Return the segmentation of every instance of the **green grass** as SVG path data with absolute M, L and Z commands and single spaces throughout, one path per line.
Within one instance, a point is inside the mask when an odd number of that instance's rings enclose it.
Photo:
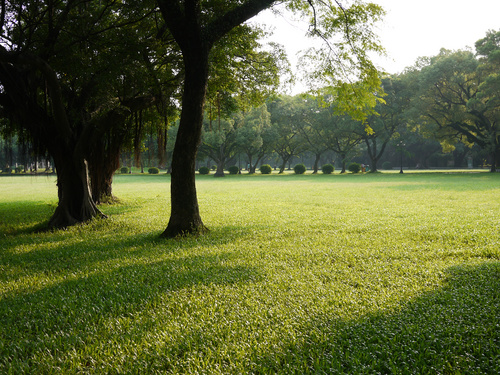
M 198 192 L 202 217 L 210 232 L 204 236 L 173 240 L 159 239 L 169 217 L 169 177 L 163 174 L 152 176 L 116 175 L 114 189 L 122 204 L 101 207 L 111 217 L 60 231 L 37 233 L 33 231 L 49 218 L 56 204 L 56 189 L 54 177 L 1 177 L 0 187 L 0 373 L 29 374 L 177 373 L 188 374 L 390 374 L 500 374 L 500 174 L 478 173 L 385 173 L 372 175 L 239 175 L 218 179 L 211 176 L 198 176 Z

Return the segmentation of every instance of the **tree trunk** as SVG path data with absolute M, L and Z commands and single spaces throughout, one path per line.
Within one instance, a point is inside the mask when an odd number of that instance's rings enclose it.
M 48 228 L 62 228 L 87 221 L 97 217 L 105 218 L 106 216 L 100 212 L 92 199 L 89 183 L 87 164 L 82 155 L 77 152 L 66 152 L 62 151 L 57 153 L 57 155 L 52 154 L 57 172 L 57 181 L 59 201 L 56 209 L 48 224 Z
M 495 171 L 496 173 L 497 165 L 497 159 L 500 159 L 500 156 L 497 154 L 499 153 L 496 147 L 493 152 L 491 154 L 491 163 L 490 172 L 494 173 Z
M 317 174 L 318 172 L 318 167 L 321 156 L 321 153 L 317 153 L 316 155 L 315 153 L 315 159 L 313 169 L 313 174 Z
M 285 167 L 286 169 L 286 164 L 287 160 L 283 159 L 283 161 L 281 165 L 279 170 L 279 174 L 280 174 L 284 173 Z
M 180 122 L 173 153 L 172 160 L 171 189 L 171 211 L 169 223 L 162 236 L 169 238 L 191 233 L 201 233 L 207 231 L 200 216 L 195 183 L 195 168 L 197 151 L 201 140 L 201 136 L 203 116 L 203 108 L 208 77 L 208 50 L 190 48 L 190 51 L 184 52 L 185 74 L 185 81 Z
M 97 160 L 92 160 L 88 165 L 92 198 L 96 204 L 112 202 L 115 199 L 112 194 L 112 185 L 114 172 L 119 168 L 119 150 L 115 156 L 109 155 L 108 157 Z
M 225 177 L 224 169 L 224 165 L 225 165 L 223 161 L 221 159 L 221 161 L 217 163 L 216 174 L 215 172 L 214 177 Z
M 341 154 L 342 162 L 341 160 L 342 165 L 342 169 L 340 173 L 342 173 L 340 174 L 346 173 L 346 154 Z

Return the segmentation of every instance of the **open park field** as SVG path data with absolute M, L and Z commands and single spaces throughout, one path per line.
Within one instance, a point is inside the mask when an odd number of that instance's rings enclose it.
M 385 173 L 356 175 L 239 175 L 216 179 L 211 176 L 198 176 L 198 193 L 202 218 L 211 232 L 203 236 L 172 240 L 159 239 L 169 219 L 169 175 L 116 175 L 113 191 L 122 203 L 100 207 L 110 218 L 55 232 L 35 232 L 52 214 L 58 199 L 54 177 L 13 176 L 0 178 L 0 373 L 29 374 L 371 374 L 500 374 L 500 173 Z

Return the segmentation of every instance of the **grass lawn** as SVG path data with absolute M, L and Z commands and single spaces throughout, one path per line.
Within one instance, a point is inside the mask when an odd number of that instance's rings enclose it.
M 207 235 L 179 240 L 159 239 L 169 217 L 169 175 L 116 175 L 114 191 L 122 203 L 101 208 L 110 218 L 59 231 L 39 233 L 33 231 L 51 216 L 57 201 L 54 177 L 0 177 L 0 373 L 25 374 L 309 374 L 500 374 L 500 173 L 387 173 L 356 175 L 242 175 L 216 179 L 212 176 L 198 176 L 198 192 L 202 218 L 211 231 Z

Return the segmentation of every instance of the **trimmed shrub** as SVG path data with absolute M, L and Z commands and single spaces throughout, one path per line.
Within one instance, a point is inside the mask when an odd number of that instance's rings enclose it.
M 263 164 L 265 165 L 261 165 L 260 170 L 261 173 L 264 174 L 271 174 L 272 172 L 272 167 L 268 164 Z
M 129 173 L 129 168 L 127 167 L 123 167 L 120 169 L 120 173 L 125 174 Z
M 148 173 L 151 174 L 159 174 L 159 169 L 155 167 L 152 167 L 148 169 Z
M 8 173 L 9 175 L 12 171 L 12 168 L 10 167 L 5 167 L 2 171 L 4 173 Z
M 391 162 L 389 161 L 385 161 L 382 165 L 382 169 L 386 170 L 390 170 L 393 169 L 393 166 Z
M 19 166 L 15 168 L 15 173 L 18 174 L 22 173 L 24 170 L 24 166 Z
M 306 171 L 306 166 L 303 164 L 298 164 L 294 166 L 294 170 L 295 174 L 304 174 Z
M 335 169 L 333 165 L 331 164 L 326 164 L 322 166 L 322 170 L 323 174 L 331 174 L 333 173 Z
M 228 167 L 229 174 L 230 173 L 232 175 L 238 174 L 239 170 L 239 167 L 235 165 Z
M 361 169 L 361 165 L 358 163 L 353 162 L 348 166 L 348 170 L 353 173 L 359 173 Z
M 199 171 L 199 174 L 204 175 L 208 175 L 210 173 L 210 169 L 208 167 L 204 166 L 203 166 L 201 167 L 200 167 L 198 171 Z

